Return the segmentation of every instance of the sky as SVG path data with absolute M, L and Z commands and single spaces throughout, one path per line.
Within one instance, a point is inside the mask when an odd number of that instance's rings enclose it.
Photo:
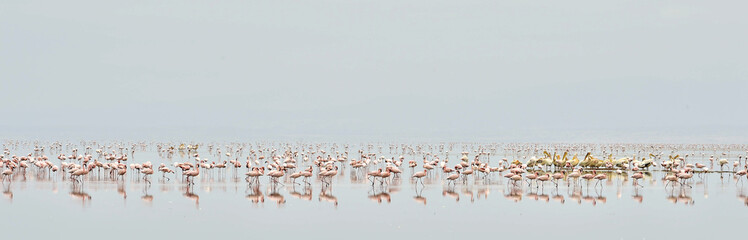
M 111 139 L 188 138 L 201 139 L 322 138 L 532 141 L 725 142 L 748 143 L 748 47 L 748 15 L 744 14 L 748 1 L 556 1 L 552 0 L 524 1 L 363 0 L 269 1 L 0 1 L 0 138 L 104 138 Z

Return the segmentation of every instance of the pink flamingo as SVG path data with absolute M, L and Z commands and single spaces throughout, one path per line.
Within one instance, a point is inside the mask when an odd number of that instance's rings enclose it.
M 418 172 L 414 174 L 413 174 L 412 178 L 416 178 L 416 183 L 420 182 L 419 181 L 420 179 L 420 181 L 423 187 L 423 184 L 424 186 L 422 179 L 427 174 L 427 170 L 422 171 L 424 172 Z
M 194 183 L 194 177 L 198 176 L 200 173 L 199 167 L 196 167 L 184 173 L 183 174 L 187 176 L 187 179 L 188 185 L 193 185 Z
M 454 186 L 454 181 L 458 178 L 460 177 L 460 173 L 461 172 L 457 171 L 455 173 L 448 176 L 447 179 L 449 181 L 451 181 L 447 184 L 449 185 L 449 183 L 453 184 Z
M 643 178 L 644 177 L 643 172 L 640 171 L 632 175 L 631 178 L 635 179 L 634 180 L 633 185 L 635 186 L 639 186 L 644 187 L 638 183 L 638 180 Z

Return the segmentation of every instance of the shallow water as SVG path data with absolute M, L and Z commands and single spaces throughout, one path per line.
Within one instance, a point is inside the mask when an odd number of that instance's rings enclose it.
M 628 172 L 619 174 L 608 170 L 608 179 L 596 186 L 596 182 L 568 183 L 562 180 L 557 187 L 551 181 L 541 185 L 521 183 L 514 186 L 498 173 L 493 173 L 487 178 L 475 175 L 451 185 L 445 180 L 446 174 L 434 171 L 425 178 L 423 186 L 408 177 L 415 171 L 422 171 L 422 154 L 402 154 L 396 150 L 350 144 L 349 152 L 354 153 L 360 149 L 389 157 L 404 156 L 406 160 L 416 159 L 420 165 L 413 170 L 403 164 L 404 175 L 387 184 L 371 183 L 364 176 L 365 170 L 354 170 L 344 163 L 329 187 L 315 178 L 310 186 L 293 184 L 287 177 L 281 185 L 270 184 L 268 177 L 262 177 L 260 185 L 249 186 L 242 176 L 247 169 L 203 170 L 193 186 L 188 186 L 178 172 L 167 180 L 158 172 L 151 176 L 149 184 L 130 169 L 125 179 L 113 180 L 104 172 L 92 171 L 82 184 L 76 184 L 59 173 L 50 173 L 31 168 L 24 173 L 17 170 L 12 177 L 12 182 L 3 182 L 3 196 L 0 200 L 0 229 L 5 239 L 24 239 L 35 238 L 68 239 L 78 235 L 84 238 L 109 238 L 232 237 L 237 236 L 331 238 L 373 238 L 390 237 L 433 238 L 528 237 L 535 238 L 556 237 L 564 239 L 612 238 L 619 239 L 671 239 L 678 236 L 689 239 L 736 236 L 748 219 L 748 188 L 745 178 L 735 178 L 732 173 L 716 173 L 696 174 L 689 183 L 693 187 L 667 184 L 662 180 L 665 173 L 658 168 L 650 170 L 641 182 L 644 187 L 634 187 Z M 170 158 L 157 151 L 153 144 L 138 148 L 126 163 L 141 163 L 150 160 L 153 164 L 190 161 L 191 157 L 178 151 Z M 500 158 L 521 158 L 498 148 L 482 159 L 497 167 Z M 10 152 L 19 156 L 33 152 L 33 144 L 5 144 Z M 451 166 L 458 162 L 460 151 L 478 152 L 475 148 L 457 146 L 449 156 Z M 61 162 L 54 157 L 60 152 L 68 154 L 74 145 L 65 145 L 56 151 L 50 148 L 46 153 L 56 165 Z M 691 162 L 708 163 L 708 156 L 719 152 L 709 150 L 704 154 L 696 152 Z M 217 152 L 203 150 L 200 157 L 220 161 Z M 726 156 L 732 163 L 743 150 L 728 150 Z M 299 160 L 299 169 L 310 164 Z M 617 153 L 620 157 L 635 151 Z M 246 149 L 240 159 L 247 157 Z

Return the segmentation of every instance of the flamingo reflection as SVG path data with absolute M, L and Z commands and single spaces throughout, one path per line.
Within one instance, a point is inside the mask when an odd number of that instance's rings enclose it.
M 195 194 L 192 189 L 194 189 L 193 188 L 189 186 L 194 184 L 188 184 L 185 188 L 185 193 L 182 195 L 189 199 L 196 202 L 195 203 L 196 209 L 200 210 L 199 209 L 199 195 Z
M 260 203 L 264 203 L 264 196 L 260 189 L 258 185 L 256 185 L 251 188 L 251 192 L 245 196 L 245 197 L 253 203 L 256 204 Z M 249 191 L 250 189 L 248 188 L 247 190 Z

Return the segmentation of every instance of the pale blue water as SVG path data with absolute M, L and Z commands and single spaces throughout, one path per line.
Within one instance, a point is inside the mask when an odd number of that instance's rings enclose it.
M 0 232 L 4 239 L 33 239 L 111 238 L 120 239 L 145 238 L 201 238 L 250 237 L 361 239 L 386 238 L 535 238 L 558 237 L 564 239 L 671 239 L 675 237 L 693 239 L 740 235 L 748 217 L 748 204 L 746 178 L 738 181 L 729 173 L 712 173 L 693 176 L 692 187 L 664 187 L 663 172 L 655 170 L 640 183 L 645 186 L 634 188 L 627 174 L 609 172 L 609 179 L 596 189 L 595 184 L 567 187 L 563 180 L 557 189 L 551 182 L 539 188 L 522 185 L 515 189 L 495 172 L 488 180 L 475 176 L 450 188 L 444 179 L 446 175 L 437 171 L 425 178 L 425 187 L 414 183 L 409 177 L 413 171 L 421 171 L 423 154 L 416 148 L 403 154 L 401 144 L 396 148 L 384 143 L 358 144 L 348 144 L 350 158 L 358 159 L 358 150 L 387 157 L 405 156 L 404 175 L 387 186 L 377 184 L 373 187 L 358 173 L 345 163 L 329 188 L 324 188 L 317 178 L 309 188 L 285 181 L 285 185 L 273 187 L 265 176 L 258 187 L 249 187 L 243 178 L 244 168 L 238 170 L 235 178 L 232 166 L 223 172 L 202 170 L 194 187 L 187 187 L 178 174 L 167 181 L 157 172 L 151 177 L 152 185 L 132 176 L 116 181 L 91 173 L 81 187 L 57 174 L 48 175 L 31 168 L 23 175 L 19 170 L 14 173 L 12 183 L 3 182 L 3 195 L 0 201 Z M 689 153 L 696 154 L 688 161 L 707 163 L 709 155 L 730 159 L 730 171 L 738 155 L 745 155 L 745 146 L 736 145 L 724 150 L 674 150 L 682 155 Z M 137 149 L 127 163 L 153 162 L 156 167 L 160 163 L 182 162 L 192 159 L 177 152 L 171 160 L 158 155 L 154 143 L 144 143 L 147 147 Z M 494 167 L 503 156 L 512 159 L 532 154 L 510 152 L 503 149 L 508 145 L 484 144 L 486 151 L 491 151 L 490 162 Z M 478 144 L 455 144 L 450 154 L 449 166 L 456 164 L 461 151 L 478 152 Z M 13 144 L 5 143 L 11 154 L 22 155 L 33 152 L 33 145 L 26 143 Z M 211 155 L 203 143 L 199 152 L 201 158 L 219 162 L 215 149 Z M 84 145 L 77 141 L 63 146 L 62 152 L 69 156 L 73 147 L 84 150 Z M 629 146 L 626 152 L 614 152 L 614 156 L 632 155 L 645 146 Z M 329 144 L 318 146 L 334 156 L 336 151 L 344 152 L 342 143 L 335 151 Z M 56 165 L 58 151 L 47 147 L 45 153 Z M 423 144 L 423 151 L 440 152 L 438 144 Z M 267 148 L 283 149 L 287 144 L 278 142 L 262 144 Z M 406 166 L 409 159 L 416 159 L 419 166 L 412 170 Z M 310 164 L 299 159 L 300 169 Z M 248 146 L 239 159 L 246 159 Z M 598 147 L 596 156 L 603 156 Z

